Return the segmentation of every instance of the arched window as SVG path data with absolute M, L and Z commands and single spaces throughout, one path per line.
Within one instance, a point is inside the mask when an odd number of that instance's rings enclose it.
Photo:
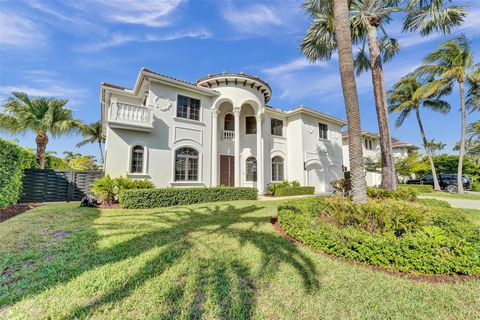
M 284 161 L 280 156 L 276 156 L 272 158 L 272 181 L 283 181 L 284 179 Z
M 253 157 L 249 157 L 246 161 L 246 181 L 257 181 L 257 162 L 255 158 Z
M 234 118 L 233 114 L 229 113 L 224 116 L 224 130 L 227 131 L 233 131 L 235 130 L 234 125 Z
M 135 145 L 132 149 L 131 160 L 131 173 L 143 173 L 144 154 L 145 152 L 144 147 L 139 145 Z
M 198 161 L 199 157 L 198 153 L 195 149 L 187 147 L 177 149 L 175 156 L 175 181 L 198 181 Z

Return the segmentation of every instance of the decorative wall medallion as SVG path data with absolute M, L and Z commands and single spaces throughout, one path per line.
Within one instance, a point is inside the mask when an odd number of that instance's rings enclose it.
M 169 110 L 172 106 L 172 102 L 169 99 L 162 96 L 160 97 L 155 97 L 153 102 L 153 106 L 157 108 L 160 108 L 161 111 L 165 111 Z
M 313 134 L 315 128 L 314 126 L 310 124 L 306 124 L 306 130 L 309 134 Z

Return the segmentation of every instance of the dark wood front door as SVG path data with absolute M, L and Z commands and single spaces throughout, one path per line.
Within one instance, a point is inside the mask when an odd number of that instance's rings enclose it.
M 229 186 L 233 187 L 235 182 L 234 181 L 234 158 L 233 156 L 229 156 L 221 155 L 220 158 L 220 184 L 222 185 Z

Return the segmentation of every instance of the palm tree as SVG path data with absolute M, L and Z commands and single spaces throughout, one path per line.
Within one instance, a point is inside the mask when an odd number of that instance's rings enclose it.
M 434 184 L 434 190 L 441 191 L 438 181 L 434 164 L 432 151 L 428 140 L 427 139 L 420 115 L 420 106 L 444 114 L 450 112 L 450 105 L 445 101 L 439 99 L 440 96 L 447 93 L 441 89 L 447 90 L 448 88 L 435 86 L 436 90 L 432 90 L 432 82 L 423 82 L 414 74 L 409 74 L 397 82 L 389 93 L 388 99 L 390 112 L 400 112 L 396 122 L 396 127 L 400 127 L 411 113 L 415 112 L 416 117 L 425 150 L 430 163 Z
M 104 162 L 103 150 L 102 145 L 105 141 L 105 137 L 102 131 L 102 125 L 101 121 L 97 121 L 88 125 L 83 125 L 81 128 L 81 132 L 85 139 L 80 142 L 76 145 L 76 147 L 80 147 L 88 143 L 98 143 L 100 151 L 101 160 L 102 166 Z
M 382 167 L 382 187 L 388 189 L 396 189 L 395 171 L 391 139 L 387 114 L 386 92 L 383 71 L 382 62 L 391 59 L 399 50 L 398 41 L 389 37 L 385 30 L 385 26 L 390 20 L 390 13 L 403 10 L 408 12 L 404 21 L 404 30 L 418 31 L 425 36 L 433 31 L 441 30 L 445 33 L 450 31 L 450 27 L 458 25 L 462 22 L 465 15 L 464 8 L 459 6 L 443 7 L 444 0 L 409 0 L 405 8 L 398 7 L 404 1 L 394 0 L 358 0 L 350 2 L 350 14 L 352 35 L 354 43 L 363 40 L 363 45 L 355 60 L 358 74 L 369 69 L 371 70 L 380 140 Z M 314 19 L 301 45 L 302 52 L 312 61 L 330 58 L 332 52 L 336 47 L 336 42 L 333 32 L 333 21 L 331 17 L 331 1 L 325 0 L 306 0 L 303 6 Z M 382 40 L 378 40 L 377 27 L 381 30 L 383 34 Z M 364 46 L 368 38 L 369 56 L 365 53 Z
M 435 156 L 436 151 L 440 151 L 444 149 L 446 146 L 446 144 L 440 141 L 438 142 L 435 141 L 435 139 L 430 139 L 432 140 L 427 140 L 427 142 L 426 147 L 424 144 L 424 147 L 429 149 L 432 154 L 432 156 Z
M 472 112 L 476 111 L 480 111 L 480 63 L 478 63 L 473 67 L 473 71 L 469 74 L 467 76 L 466 82 L 468 87 L 466 101 L 466 107 Z
M 37 159 L 41 169 L 45 169 L 45 155 L 46 147 L 49 141 L 48 133 L 55 137 L 64 134 L 68 134 L 79 127 L 81 122 L 72 118 L 72 110 L 65 107 L 69 100 L 62 99 L 38 97 L 32 98 L 25 93 L 21 92 L 12 92 L 12 97 L 7 98 L 3 104 L 3 112 L 0 113 L 0 126 L 5 130 L 14 133 L 32 131 L 36 133 L 37 155 Z
M 473 59 L 473 52 L 470 47 L 468 39 L 463 35 L 442 43 L 431 53 L 424 59 L 424 65 L 418 68 L 419 74 L 431 77 L 436 77 L 438 85 L 452 87 L 455 82 L 459 84 L 460 98 L 461 124 L 459 159 L 457 175 L 457 193 L 464 193 L 462 180 L 463 160 L 465 152 L 466 109 L 465 94 L 465 82 L 475 74 Z
M 352 189 L 352 198 L 354 202 L 359 203 L 366 202 L 367 198 L 366 193 L 366 186 L 364 174 L 363 155 L 361 136 L 360 115 L 354 68 L 352 46 L 352 40 L 350 32 L 350 26 L 348 4 L 348 0 L 336 0 L 333 5 L 333 14 L 335 27 L 334 31 L 338 49 L 340 72 L 342 87 L 345 103 L 348 124 L 349 146 L 349 157 L 351 169 Z
M 83 155 L 79 153 L 75 153 L 71 151 L 64 151 L 63 154 L 65 155 L 64 159 L 67 163 L 72 159 L 76 157 L 82 156 Z

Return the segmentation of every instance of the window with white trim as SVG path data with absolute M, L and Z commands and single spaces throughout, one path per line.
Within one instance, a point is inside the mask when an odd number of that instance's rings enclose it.
M 142 173 L 143 171 L 144 155 L 145 151 L 144 147 L 139 145 L 136 145 L 132 148 L 131 153 L 131 165 L 130 172 L 133 173 Z
M 246 134 L 256 134 L 256 117 L 254 116 L 247 116 L 245 119 L 246 130 Z
M 248 157 L 246 161 L 246 181 L 253 182 L 257 181 L 257 162 L 255 157 Z
M 182 118 L 194 120 L 200 120 L 200 100 L 180 95 L 178 95 L 177 104 L 177 117 Z
M 272 118 L 271 119 L 271 134 L 277 136 L 283 136 L 283 121 L 278 119 Z
M 272 158 L 272 181 L 283 181 L 284 179 L 284 160 L 280 156 L 276 156 Z
M 192 148 L 188 147 L 184 147 L 178 149 L 175 154 L 175 181 L 198 181 L 199 161 L 199 156 L 198 151 Z
M 322 139 L 328 139 L 328 125 L 327 125 L 323 123 L 318 123 L 319 129 L 319 138 Z

